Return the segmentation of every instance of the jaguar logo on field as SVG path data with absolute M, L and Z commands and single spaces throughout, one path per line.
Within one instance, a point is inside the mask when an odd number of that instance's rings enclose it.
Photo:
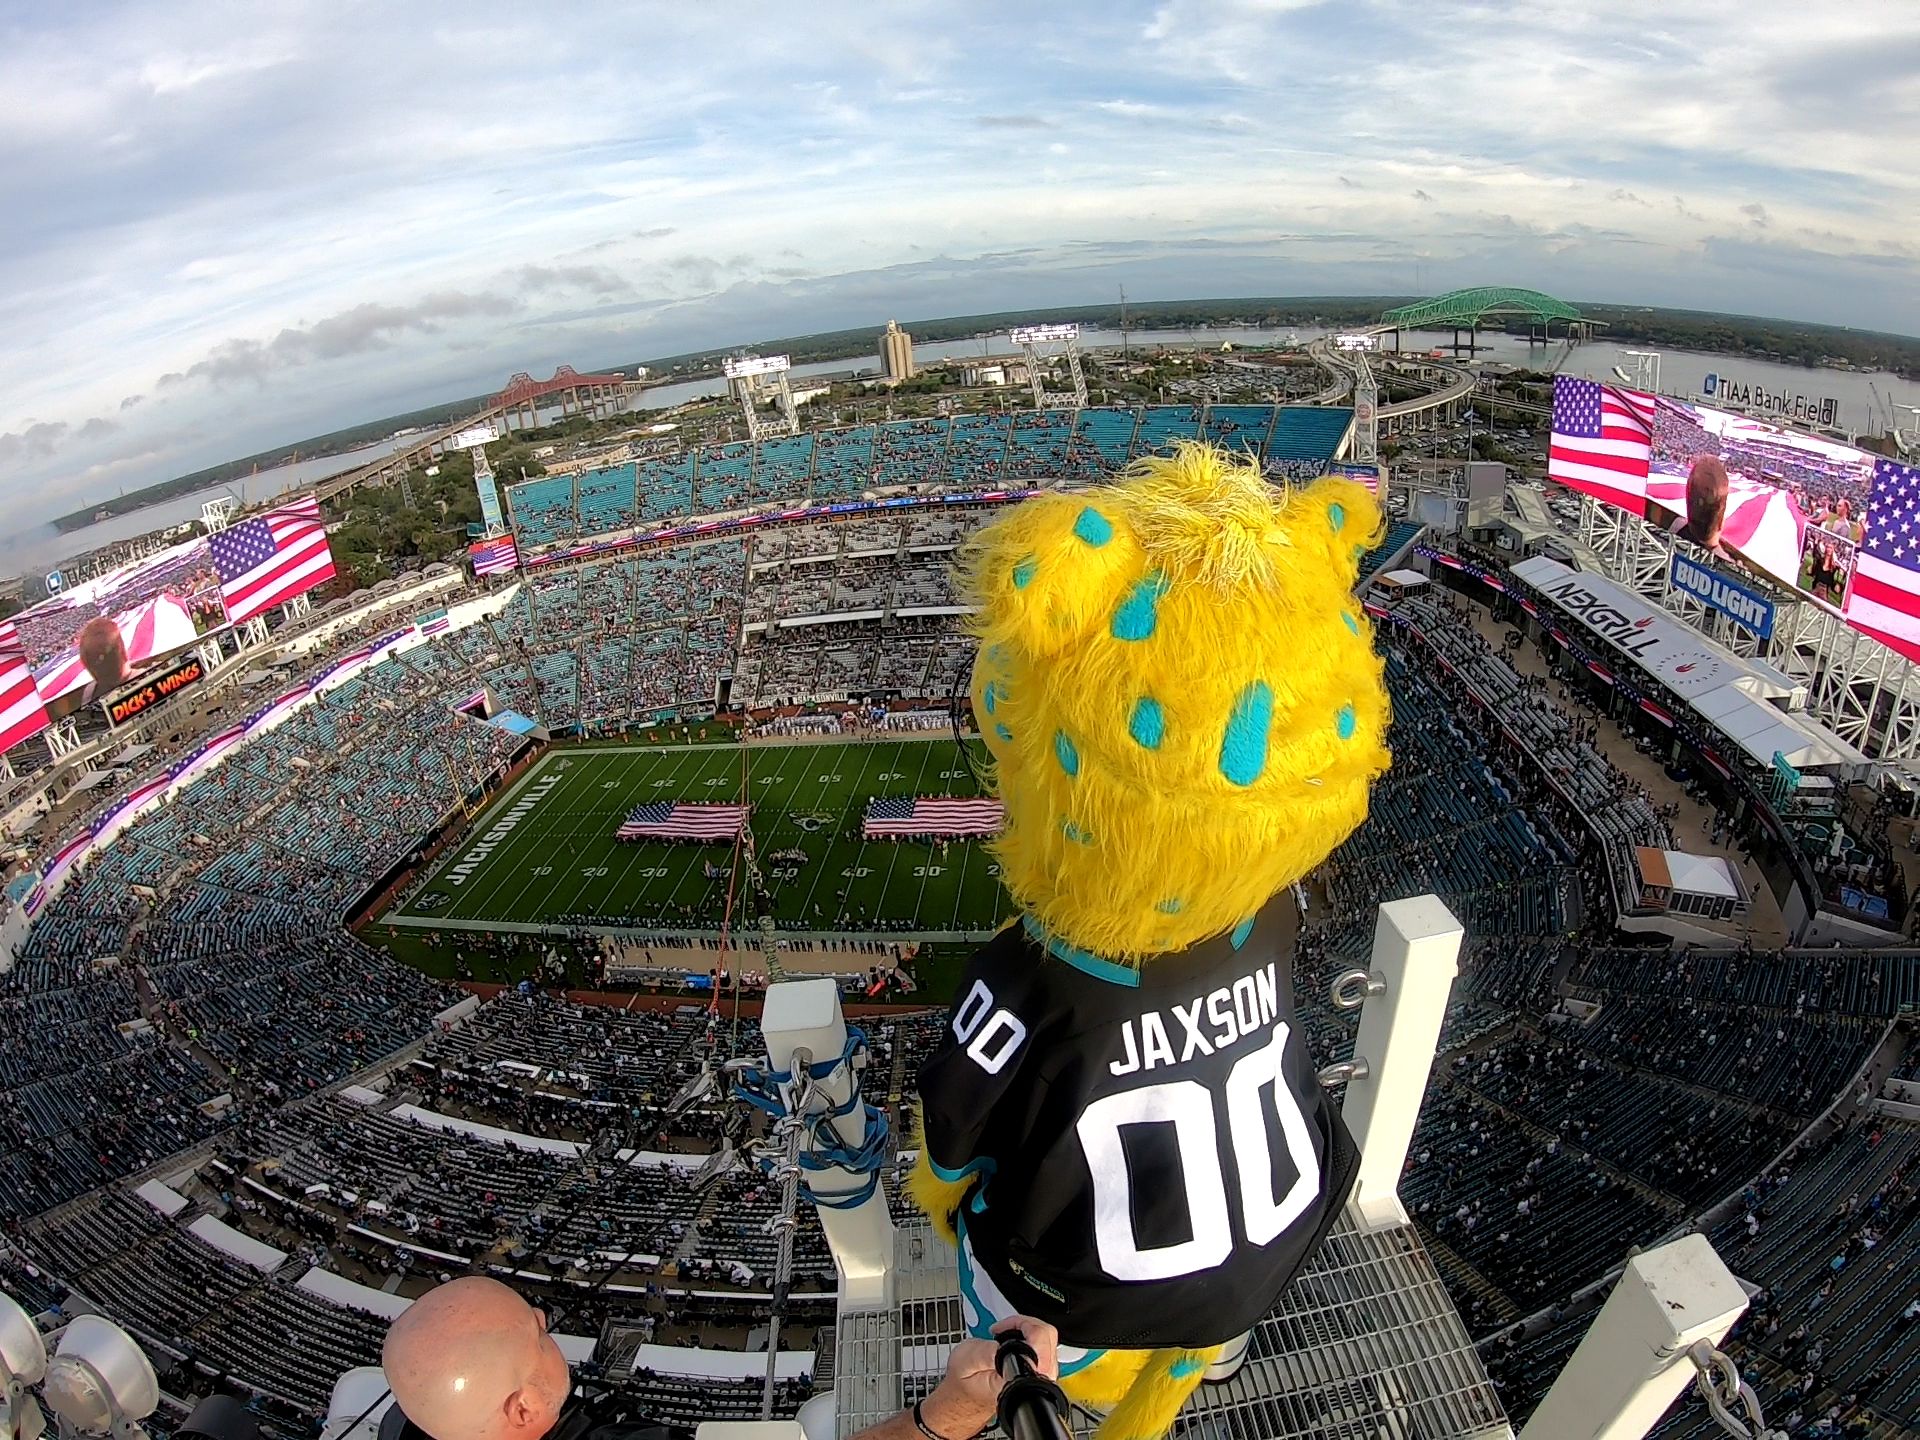
M 421 910 L 436 910 L 444 908 L 451 902 L 451 896 L 442 891 L 430 891 L 420 897 L 416 903 L 415 908 Z

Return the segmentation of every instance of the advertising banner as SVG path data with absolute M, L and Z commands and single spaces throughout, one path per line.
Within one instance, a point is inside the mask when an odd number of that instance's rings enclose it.
M 1774 605 L 1761 595 L 1717 570 L 1698 563 L 1676 551 L 1671 560 L 1670 579 L 1674 587 L 1729 618 L 1742 628 L 1761 639 L 1771 638 L 1774 622 Z

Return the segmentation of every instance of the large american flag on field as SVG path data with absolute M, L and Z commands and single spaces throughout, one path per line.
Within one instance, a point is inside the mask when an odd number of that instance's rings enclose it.
M 209 543 L 228 617 L 236 625 L 277 606 L 285 604 L 335 576 L 335 568 L 315 497 L 309 497 L 210 535 Z
M 1612 505 L 1644 514 L 1651 454 L 1655 400 L 1651 394 L 1575 377 L 1555 377 L 1548 477 Z
M 990 836 L 1002 829 L 1004 814 L 1001 802 L 993 799 L 946 797 L 875 797 L 868 802 L 862 832 L 868 839 L 919 836 Z
M 16 626 L 10 621 L 0 623 L 0 754 L 45 728 L 49 722 Z
M 519 558 L 515 541 L 510 535 L 475 543 L 469 547 L 469 554 L 476 577 L 515 570 L 519 565 Z
M 1882 457 L 1875 462 L 1864 542 L 1857 552 L 1854 573 L 1843 603 L 1843 615 L 1851 625 L 1910 659 L 1920 661 L 1920 467 Z
M 667 839 L 706 841 L 730 841 L 737 838 L 747 819 L 751 807 L 743 804 L 710 804 L 667 802 L 647 802 L 634 807 L 615 833 L 618 840 Z

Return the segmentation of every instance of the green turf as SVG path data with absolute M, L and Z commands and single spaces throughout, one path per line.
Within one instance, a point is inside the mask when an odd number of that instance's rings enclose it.
M 859 833 L 867 800 L 878 795 L 968 795 L 977 790 L 950 738 L 860 743 L 645 747 L 626 745 L 555 748 L 472 823 L 418 891 L 384 918 L 397 926 L 476 929 L 581 924 L 599 928 L 716 930 L 727 905 L 729 878 L 704 875 L 702 866 L 729 867 L 730 844 L 620 843 L 612 834 L 629 809 L 642 801 L 730 802 L 746 787 L 754 805 L 752 829 L 781 931 L 849 933 L 983 934 L 1013 909 L 984 850 L 955 841 L 945 848 L 902 842 L 864 842 Z M 477 862 L 474 850 L 520 802 L 539 797 Z M 781 864 L 772 855 L 796 847 L 808 853 L 805 864 Z M 456 866 L 473 865 L 462 883 L 455 883 Z

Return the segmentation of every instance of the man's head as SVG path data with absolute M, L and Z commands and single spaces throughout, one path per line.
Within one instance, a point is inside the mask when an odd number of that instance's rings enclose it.
M 383 1347 L 382 1364 L 396 1404 L 414 1424 L 438 1440 L 534 1440 L 553 1427 L 570 1390 L 567 1362 L 547 1330 L 545 1317 L 506 1285 L 485 1277 L 465 1277 L 441 1285 L 415 1301 L 391 1326 Z
M 76 637 L 76 647 L 80 660 L 91 676 L 97 693 L 102 694 L 123 682 L 129 675 L 128 656 L 124 640 L 116 622 L 109 616 L 96 616 L 82 625 Z

